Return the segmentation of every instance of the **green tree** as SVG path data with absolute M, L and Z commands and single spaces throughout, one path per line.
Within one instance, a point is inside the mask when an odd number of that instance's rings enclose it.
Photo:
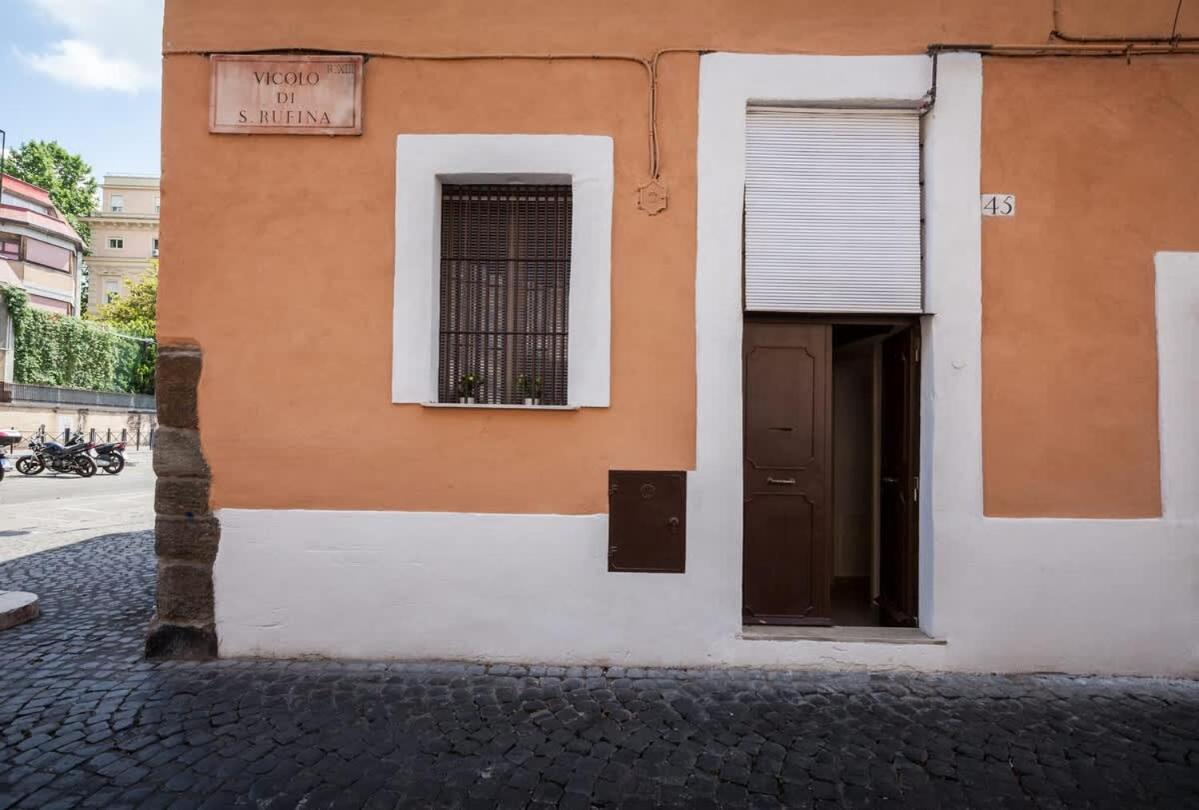
M 115 331 L 140 337 L 154 338 L 156 326 L 156 305 L 158 282 L 157 262 L 152 262 L 149 270 L 134 283 L 129 285 L 125 294 L 107 303 L 100 302 L 92 318 L 109 326 Z
M 98 184 L 92 174 L 92 168 L 78 155 L 72 154 L 55 141 L 28 141 L 10 152 L 4 163 L 5 171 L 12 176 L 46 189 L 55 205 L 64 217 L 85 241 L 90 241 L 90 228 L 81 219 L 94 211 Z
M 158 280 L 158 265 L 155 259 L 149 269 L 140 279 L 128 287 L 125 294 L 109 302 L 100 304 L 91 318 L 107 326 L 115 333 L 143 339 L 124 338 L 117 342 L 116 381 L 121 389 L 141 393 L 153 393 L 156 356 L 156 307 Z

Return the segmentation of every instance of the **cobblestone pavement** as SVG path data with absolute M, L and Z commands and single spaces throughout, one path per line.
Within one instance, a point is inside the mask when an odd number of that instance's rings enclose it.
M 1151 680 L 638 670 L 537 667 L 252 662 L 148 663 L 139 655 L 153 590 L 152 536 L 144 533 L 106 537 L 0 564 L 0 586 L 35 590 L 42 595 L 43 617 L 0 635 L 0 807 L 550 807 L 1066 807 L 1199 807 L 1199 683 Z

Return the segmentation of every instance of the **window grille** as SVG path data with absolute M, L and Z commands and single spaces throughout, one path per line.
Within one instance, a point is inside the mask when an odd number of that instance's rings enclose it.
M 440 279 L 439 402 L 456 402 L 472 395 L 477 403 L 519 404 L 530 398 L 544 405 L 567 405 L 568 316 L 572 198 L 570 185 L 504 186 L 443 184 L 442 189 Z M 469 374 L 481 379 L 477 388 L 471 391 Z

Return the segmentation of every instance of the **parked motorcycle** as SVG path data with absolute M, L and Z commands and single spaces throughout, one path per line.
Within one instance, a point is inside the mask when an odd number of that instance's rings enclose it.
M 0 480 L 2 480 L 7 469 L 11 469 L 9 460 L 6 453 L 12 453 L 12 448 L 19 444 L 22 438 L 22 434 L 18 431 L 14 429 L 0 429 Z
M 22 456 L 16 463 L 16 470 L 24 475 L 36 475 L 46 469 L 61 473 L 73 473 L 85 478 L 93 476 L 97 470 L 97 466 L 88 453 L 92 445 L 86 441 L 80 440 L 65 446 L 53 441 L 46 441 L 36 437 L 30 443 L 31 455 Z
M 91 448 L 91 455 L 95 458 L 97 466 L 107 474 L 116 475 L 122 471 L 126 462 L 123 454 L 126 448 L 126 441 L 97 444 Z

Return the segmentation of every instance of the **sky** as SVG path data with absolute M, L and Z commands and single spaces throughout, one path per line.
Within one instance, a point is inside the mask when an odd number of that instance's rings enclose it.
M 56 140 L 90 164 L 98 181 L 107 173 L 159 174 L 159 138 L 161 87 L 161 39 L 163 0 L 0 0 L 0 128 L 6 131 L 9 148 L 29 140 Z

